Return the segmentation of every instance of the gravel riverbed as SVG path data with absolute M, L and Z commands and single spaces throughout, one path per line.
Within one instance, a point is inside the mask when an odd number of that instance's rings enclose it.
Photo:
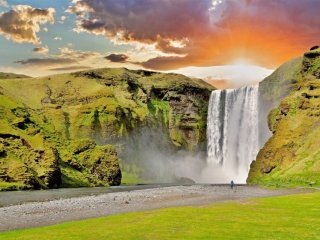
M 120 192 L 104 193 L 100 195 L 78 197 L 41 202 L 25 203 L 18 205 L 9 206 L 0 208 L 0 231 L 5 231 L 17 229 L 43 226 L 55 224 L 67 221 L 71 221 L 117 214 L 122 213 L 155 209 L 176 206 L 187 206 L 200 205 L 231 200 L 241 200 L 250 198 L 274 196 L 301 193 L 309 191 L 304 189 L 289 189 L 273 190 L 251 186 L 238 186 L 233 189 L 224 185 L 220 186 L 214 185 L 194 185 L 190 186 L 175 186 L 138 190 Z

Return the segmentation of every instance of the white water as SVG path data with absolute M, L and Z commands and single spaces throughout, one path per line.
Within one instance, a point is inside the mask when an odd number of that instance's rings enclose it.
M 258 133 L 258 86 L 250 86 L 237 89 L 219 90 L 213 91 L 210 98 L 208 113 L 207 128 L 207 163 L 208 167 L 203 175 L 207 177 L 201 181 L 211 181 L 223 183 L 233 180 L 237 183 L 245 183 L 248 175 L 250 164 L 256 157 L 259 148 Z

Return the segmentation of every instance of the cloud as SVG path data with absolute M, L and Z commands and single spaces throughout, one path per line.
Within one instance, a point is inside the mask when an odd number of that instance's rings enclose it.
M 178 1 L 138 0 L 119 0 L 115 1 L 109 0 L 105 1 L 85 0 L 81 0 L 76 2 L 74 6 L 70 7 L 68 11 L 77 15 L 77 24 L 76 31 L 81 32 L 89 32 L 99 35 L 103 35 L 118 43 L 136 41 L 151 44 L 156 42 L 156 47 L 164 52 L 172 53 L 185 53 L 188 48 L 189 42 L 187 41 L 188 37 L 197 33 L 200 25 L 204 26 L 208 20 L 208 14 L 205 14 L 212 3 L 208 0 L 199 1 L 191 0 Z M 185 41 L 186 46 L 181 48 L 171 44 L 172 41 Z M 146 27 L 146 20 L 148 25 L 153 27 Z
M 138 62 L 136 63 L 146 68 L 151 69 L 164 70 L 181 68 L 182 66 L 186 66 L 190 65 L 186 62 L 188 61 L 186 57 L 166 56 L 163 56 L 159 57 L 155 57 L 143 62 Z
M 12 7 L 10 11 L 4 13 L 0 13 L 0 35 L 4 35 L 6 38 L 18 43 L 25 43 L 40 44 L 41 42 L 37 35 L 40 30 L 40 25 L 49 23 L 54 24 L 54 16 L 55 10 L 52 8 L 43 9 L 35 8 L 25 5 L 17 5 Z
M 23 65 L 41 67 L 49 67 L 62 65 L 67 64 L 73 64 L 77 62 L 73 59 L 63 58 L 31 58 L 29 59 L 16 61 L 15 63 Z
M 62 38 L 60 37 L 54 37 L 53 39 L 57 41 L 62 41 Z
M 190 67 L 182 68 L 178 70 L 174 70 L 173 72 L 186 75 L 192 77 L 200 78 L 213 85 L 219 88 L 237 88 L 249 85 L 253 85 L 258 83 L 273 72 L 273 70 L 248 64 L 244 64 L 230 65 L 219 66 L 203 67 Z
M 318 43 L 320 24 L 318 13 L 320 6 L 320 0 L 279 0 L 275 1 L 257 0 L 253 1 L 247 0 L 225 0 L 221 1 L 203 0 L 165 0 L 161 1 L 157 0 L 76 0 L 67 11 L 75 14 L 77 19 L 75 31 L 84 32 L 104 36 L 117 44 L 125 44 L 140 43 L 154 45 L 156 49 L 169 55 L 165 56 L 155 56 L 140 63 L 143 67 L 161 70 L 181 68 L 187 66 L 207 66 L 228 64 L 240 57 L 251 60 L 257 65 L 273 68 L 283 62 L 302 53 L 311 46 Z
M 39 68 L 48 70 L 53 71 L 61 71 L 81 69 L 89 68 L 85 64 L 89 63 L 98 59 L 103 60 L 103 55 L 97 52 L 89 51 L 84 51 L 76 50 L 66 47 L 64 48 L 59 48 L 59 52 L 56 54 L 52 54 L 45 58 L 30 58 L 28 59 L 15 61 L 15 63 L 28 67 Z M 45 47 L 37 47 L 32 51 L 40 53 L 46 52 L 47 48 Z
M 57 57 L 62 58 L 68 58 L 77 60 L 81 61 L 89 59 L 98 57 L 102 58 L 102 56 L 100 53 L 92 51 L 87 51 L 75 50 L 71 48 L 67 47 L 63 48 L 59 48 L 59 54 L 57 54 Z
M 67 18 L 66 16 L 61 16 L 59 22 L 59 23 L 63 24 Z
M 33 52 L 41 54 L 45 54 L 44 55 L 48 53 L 49 51 L 48 46 L 43 46 L 45 47 L 37 47 L 33 48 Z
M 107 56 L 104 58 L 112 62 L 115 62 L 122 63 L 126 62 L 129 57 L 127 55 L 123 54 L 111 54 Z
M 89 69 L 92 67 L 86 66 L 79 66 L 75 65 L 77 66 L 70 66 L 66 67 L 54 68 L 48 69 L 51 71 L 75 71 L 80 70 Z
M 0 7 L 8 7 L 9 5 L 7 1 L 5 0 L 0 0 Z

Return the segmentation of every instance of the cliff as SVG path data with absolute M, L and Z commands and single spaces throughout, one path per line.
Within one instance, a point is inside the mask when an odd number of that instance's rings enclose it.
M 182 75 L 161 73 L 139 70 L 135 71 L 122 68 L 120 69 L 101 69 L 36 78 L 1 79 L 0 87 L 0 188 L 5 189 L 43 188 L 84 186 L 117 185 L 121 183 L 121 175 L 130 176 L 132 168 L 138 167 L 132 150 L 129 155 L 127 144 L 132 140 L 132 136 L 136 136 L 146 129 L 150 132 L 161 129 L 161 144 L 169 151 L 187 150 L 196 153 L 205 152 L 207 108 L 208 101 L 213 87 L 198 79 L 191 79 Z M 137 179 L 141 169 L 133 173 Z M 121 174 L 120 164 L 123 170 Z
M 264 101 L 269 106 L 280 101 L 277 107 L 270 111 L 268 115 L 268 125 L 272 135 L 259 152 L 256 161 L 252 162 L 247 182 L 277 185 L 311 185 L 320 183 L 320 80 L 320 48 L 314 47 L 301 58 L 290 62 L 281 67 L 272 75 L 261 83 L 262 96 L 267 97 L 275 101 Z

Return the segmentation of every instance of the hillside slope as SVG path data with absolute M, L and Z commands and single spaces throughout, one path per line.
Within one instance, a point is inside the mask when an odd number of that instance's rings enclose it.
M 288 68 L 286 72 L 282 75 L 282 81 L 289 90 L 285 92 L 285 96 L 281 101 L 278 107 L 269 112 L 268 121 L 269 128 L 273 135 L 266 143 L 259 153 L 256 160 L 252 164 L 247 182 L 252 183 L 302 185 L 320 183 L 320 73 L 320 49 L 316 48 L 304 54 L 303 58 L 295 63 L 292 68 Z M 263 83 L 265 88 L 268 84 L 268 78 Z
M 25 78 L 30 78 L 30 77 L 25 75 L 12 73 L 8 73 L 0 72 L 0 80 L 3 79 L 10 79 Z
M 188 150 L 196 153 L 205 152 L 207 107 L 210 92 L 215 88 L 198 79 L 191 79 L 182 75 L 174 74 L 166 74 L 139 70 L 135 71 L 122 69 L 102 69 L 38 78 L 0 80 L 0 188 L 41 188 L 61 186 L 93 186 L 109 184 L 114 185 L 119 184 L 121 180 L 120 162 L 117 155 L 121 155 L 123 172 L 132 171 L 138 178 L 141 171 L 138 161 L 139 154 L 132 145 L 145 136 L 144 132 L 152 133 L 159 129 L 162 135 L 152 137 L 157 140 L 156 144 L 164 151 Z

